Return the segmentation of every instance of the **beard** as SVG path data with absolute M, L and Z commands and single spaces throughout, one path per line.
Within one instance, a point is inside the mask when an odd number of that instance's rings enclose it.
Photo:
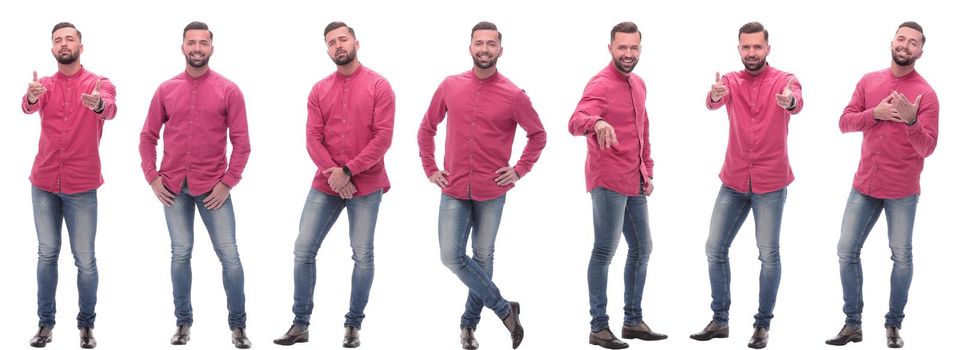
M 488 62 L 485 63 L 480 61 L 481 60 L 477 57 L 482 53 L 478 53 L 477 55 L 472 56 L 473 62 L 476 67 L 483 69 L 487 69 L 495 66 L 497 62 L 498 58 L 498 57 L 493 55 L 489 53 L 485 53 L 485 54 L 489 54 L 491 58 Z
M 332 60 L 336 65 L 341 66 L 348 65 L 356 59 L 356 50 L 351 50 L 346 52 L 346 54 L 342 56 L 335 55 Z
M 62 53 L 55 55 L 54 56 L 58 63 L 65 65 L 68 65 L 74 63 L 79 57 L 77 53 L 75 52 L 70 52 L 68 53 Z
M 894 49 L 892 52 L 892 60 L 898 65 L 904 67 L 913 65 L 917 58 L 916 56 L 910 55 L 908 57 L 902 58 L 898 56 L 898 49 Z M 908 50 L 903 50 L 906 52 Z
M 763 68 L 766 64 L 766 57 L 764 58 L 760 58 L 758 61 L 754 62 L 748 62 L 747 60 L 743 59 L 742 58 L 742 62 L 746 70 L 755 72 Z
M 191 58 L 190 55 L 195 53 L 203 55 L 202 53 L 195 51 L 185 55 L 186 63 L 195 68 L 202 68 L 208 65 L 210 57 L 209 55 L 204 55 L 200 61 L 197 61 Z
M 630 73 L 636 66 L 638 62 L 639 61 L 635 58 L 631 64 L 627 65 L 619 59 L 615 60 L 614 59 L 615 66 L 618 70 L 624 73 Z

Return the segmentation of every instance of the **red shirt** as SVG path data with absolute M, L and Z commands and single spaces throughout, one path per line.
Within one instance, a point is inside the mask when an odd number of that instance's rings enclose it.
M 184 72 L 161 84 L 153 96 L 140 137 L 140 150 L 143 171 L 148 184 L 160 175 L 165 186 L 177 194 L 187 178 L 190 194 L 197 195 L 210 192 L 219 181 L 232 188 L 239 182 L 250 153 L 244 97 L 238 87 L 232 82 L 212 70 L 196 79 Z M 159 172 L 156 168 L 156 147 L 161 127 L 165 130 L 163 135 L 164 153 Z M 232 148 L 229 165 L 226 158 L 226 143 L 228 135 Z
M 627 196 L 640 196 L 642 176 L 653 177 L 653 161 L 650 155 L 649 130 L 649 121 L 645 105 L 646 97 L 646 86 L 643 80 L 635 74 L 624 76 L 611 63 L 590 80 L 577 107 L 569 122 L 569 131 L 576 136 L 586 135 L 588 151 L 585 167 L 587 192 L 599 186 Z M 594 133 L 594 126 L 597 121 L 602 119 L 613 126 L 618 143 L 607 150 L 601 150 Z
M 707 107 L 712 111 L 726 104 L 730 124 L 728 145 L 725 160 L 720 175 L 723 184 L 739 192 L 767 193 L 779 190 L 790 184 L 794 178 L 789 162 L 787 147 L 788 125 L 791 115 L 799 113 L 804 107 L 800 82 L 795 78 L 792 88 L 796 103 L 794 110 L 788 110 L 779 106 L 774 95 L 781 93 L 788 81 L 793 75 L 766 65 L 758 75 L 753 75 L 745 70 L 725 74 L 721 79 L 730 91 L 718 102 L 713 102 L 709 92 L 706 101 Z
M 345 76 L 336 72 L 315 84 L 308 98 L 307 143 L 307 151 L 318 168 L 312 186 L 319 191 L 334 195 L 338 195 L 329 185 L 323 171 L 329 168 L 347 166 L 353 174 L 350 179 L 357 188 L 356 196 L 364 196 L 380 189 L 387 191 L 390 186 L 384 163 L 384 156 L 391 144 L 395 109 L 395 96 L 386 78 L 361 65 L 351 76 Z
M 71 194 L 91 191 L 103 184 L 98 146 L 101 138 L 104 120 L 113 119 L 117 111 L 115 101 L 116 87 L 107 79 L 82 68 L 71 77 L 58 72 L 50 77 L 40 78 L 40 82 L 47 90 L 33 105 L 28 102 L 28 93 L 22 97 L 22 111 L 28 114 L 40 111 L 41 129 L 38 151 L 29 179 L 34 186 L 49 192 Z M 92 92 L 98 80 L 101 81 L 101 98 L 103 102 L 103 109 L 99 115 L 83 105 L 80 94 Z
M 434 138 L 439 123 L 448 117 L 444 162 L 444 169 L 449 172 L 448 185 L 442 192 L 457 199 L 488 200 L 500 197 L 515 185 L 498 186 L 495 181 L 497 168 L 508 167 L 517 124 L 527 132 L 528 141 L 521 156 L 513 168 L 518 176 L 522 177 L 532 169 L 546 143 L 546 134 L 539 118 L 526 93 L 498 72 L 484 80 L 478 79 L 471 70 L 461 74 L 447 77 L 440 85 L 435 93 L 418 132 L 418 142 L 424 171 L 429 176 L 438 170 L 434 156 L 435 147 Z
M 889 68 L 864 75 L 858 83 L 851 100 L 840 118 L 839 125 L 842 132 L 862 131 L 863 135 L 860 164 L 854 178 L 854 189 L 866 195 L 877 198 L 902 198 L 920 193 L 920 174 L 923 168 L 924 158 L 932 154 L 937 144 L 938 130 L 939 104 L 937 96 L 934 91 L 921 75 L 914 71 L 900 78 L 894 76 Z M 910 126 L 900 122 L 880 121 L 873 118 L 873 109 L 893 91 L 903 94 L 913 103 L 917 96 L 922 96 L 918 110 L 916 123 Z

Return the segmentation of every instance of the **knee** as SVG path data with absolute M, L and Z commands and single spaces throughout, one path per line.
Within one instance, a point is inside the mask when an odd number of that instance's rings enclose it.
M 629 260 L 636 260 L 645 263 L 649 261 L 649 258 L 652 252 L 653 246 L 652 242 L 650 240 L 641 242 L 635 247 L 629 247 L 627 255 Z
M 726 263 L 728 260 L 728 248 L 716 242 L 709 240 L 705 246 L 705 251 L 707 258 L 710 263 Z
M 192 247 L 183 245 L 173 245 L 171 251 L 171 261 L 175 263 L 189 263 L 191 259 L 192 255 Z
M 45 264 L 56 264 L 58 261 L 60 252 L 59 248 L 45 248 L 42 245 L 38 251 L 38 262 Z
M 894 263 L 894 269 L 909 270 L 913 268 L 913 255 L 911 249 L 904 249 L 892 248 L 892 252 L 891 259 Z
M 75 265 L 78 269 L 78 273 L 85 275 L 91 275 L 96 274 L 97 270 L 95 254 L 89 254 L 75 253 L 74 255 Z
M 362 269 L 372 269 L 374 266 L 374 252 L 373 247 L 361 246 L 352 246 L 353 253 L 352 258 L 354 261 L 356 266 Z
M 762 264 L 762 269 L 775 269 L 780 268 L 780 258 L 779 249 L 762 249 L 759 254 L 758 258 Z
M 466 264 L 467 258 L 465 252 L 460 252 L 448 250 L 444 249 L 441 253 L 441 260 L 444 265 L 451 270 L 456 272 L 463 268 Z

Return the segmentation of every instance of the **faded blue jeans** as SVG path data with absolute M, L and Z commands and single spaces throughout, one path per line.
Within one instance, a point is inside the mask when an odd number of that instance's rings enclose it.
M 628 250 L 624 273 L 624 325 L 632 327 L 643 321 L 641 305 L 649 258 L 652 250 L 652 245 L 647 206 L 647 196 L 642 194 L 637 196 L 626 196 L 602 187 L 596 187 L 591 192 L 593 207 L 594 235 L 594 245 L 588 267 L 588 283 L 592 333 L 609 327 L 609 317 L 606 311 L 607 302 L 608 268 L 615 253 L 622 233 L 628 245 Z
M 706 246 L 712 295 L 711 309 L 714 313 L 713 321 L 724 326 L 728 323 L 729 310 L 731 302 L 730 291 L 731 274 L 728 253 L 732 242 L 750 211 L 754 212 L 756 244 L 758 248 L 761 265 L 759 280 L 759 305 L 753 326 L 769 329 L 776 300 L 781 274 L 779 247 L 779 240 L 782 215 L 787 193 L 786 187 L 772 192 L 760 194 L 751 192 L 743 193 L 722 185 L 717 197 L 710 225 L 710 231 Z
M 97 190 L 73 194 L 53 193 L 32 186 L 32 200 L 38 243 L 37 279 L 38 287 L 37 295 L 39 324 L 53 326 L 55 322 L 56 304 L 55 298 L 58 281 L 58 260 L 60 253 L 62 238 L 62 229 L 65 222 L 75 266 L 78 268 L 77 282 L 79 301 L 79 312 L 77 316 L 77 327 L 94 327 L 96 315 L 95 310 L 99 277 L 95 255 L 95 243 L 97 220 Z
M 492 280 L 495 242 L 506 198 L 506 194 L 494 199 L 484 201 L 462 200 L 442 193 L 439 214 L 439 242 L 442 262 L 470 289 L 461 320 L 461 328 L 476 328 L 480 320 L 480 313 L 485 305 L 492 310 L 503 320 L 509 313 L 509 302 L 502 297 L 497 287 Z M 466 252 L 468 238 L 471 238 L 472 257 L 468 258 Z
M 206 209 L 203 202 L 209 193 L 194 196 L 190 194 L 185 180 L 171 207 L 163 206 L 171 242 L 171 273 L 176 319 L 177 325 L 191 325 L 193 321 L 191 298 L 192 275 L 191 260 L 194 238 L 194 214 L 198 211 L 210 237 L 215 252 L 222 266 L 222 281 L 227 296 L 228 322 L 230 329 L 246 326 L 244 283 L 244 273 L 237 247 L 235 235 L 235 218 L 230 195 L 220 208 L 215 210 Z
M 360 328 L 365 315 L 364 310 L 367 304 L 374 276 L 374 237 L 376 222 L 383 191 L 379 190 L 367 195 L 345 199 L 312 189 L 309 193 L 301 216 L 300 229 L 294 248 L 294 279 L 295 287 L 293 312 L 295 315 L 294 324 L 308 326 L 314 305 L 313 298 L 316 281 L 316 257 L 321 245 L 342 211 L 346 207 L 349 224 L 349 237 L 353 255 L 354 264 L 351 282 L 351 294 L 348 312 L 345 316 L 345 325 Z
M 888 239 L 893 265 L 890 278 L 889 310 L 885 317 L 885 326 L 901 327 L 913 273 L 912 238 L 916 209 L 920 195 L 916 195 L 895 199 L 881 199 L 868 196 L 852 189 L 844 212 L 841 233 L 837 248 L 844 301 L 843 310 L 847 317 L 844 323 L 854 326 L 860 326 L 863 307 L 863 297 L 862 292 L 863 276 L 860 253 L 864 243 L 883 209 L 885 213 L 888 229 Z

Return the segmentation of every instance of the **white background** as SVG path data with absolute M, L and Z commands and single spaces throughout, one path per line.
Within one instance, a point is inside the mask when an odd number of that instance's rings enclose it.
M 169 239 L 161 209 L 142 176 L 137 144 L 149 100 L 158 84 L 182 71 L 181 31 L 193 19 L 207 22 L 215 34 L 212 68 L 237 83 L 246 95 L 252 152 L 242 183 L 232 191 L 238 224 L 238 242 L 245 270 L 249 337 L 257 348 L 278 347 L 270 341 L 285 332 L 292 319 L 292 250 L 302 208 L 315 168 L 304 149 L 305 101 L 312 84 L 335 70 L 322 45 L 322 30 L 329 21 L 342 20 L 355 28 L 361 45 L 359 60 L 391 81 L 397 100 L 394 142 L 385 159 L 393 187 L 382 202 L 376 241 L 377 272 L 362 333 L 363 349 L 411 348 L 456 349 L 465 288 L 440 262 L 436 234 L 439 191 L 425 180 L 414 137 L 436 85 L 445 77 L 471 68 L 467 50 L 470 28 L 481 19 L 495 22 L 505 36 L 499 70 L 529 94 L 548 132 L 548 144 L 536 166 L 509 194 L 497 246 L 495 280 L 506 298 L 520 301 L 526 333 L 523 349 L 590 349 L 586 270 L 593 239 L 589 197 L 584 188 L 584 139 L 568 134 L 566 125 L 588 79 L 609 64 L 608 37 L 611 26 L 626 19 L 637 23 L 643 33 L 643 52 L 635 72 L 646 80 L 657 188 L 649 203 L 654 242 L 643 306 L 648 324 L 671 337 L 665 341 L 630 345 L 654 349 L 741 349 L 747 343 L 757 305 L 757 255 L 750 218 L 731 248 L 732 278 L 731 338 L 699 343 L 687 338 L 710 320 L 710 293 L 703 249 L 727 139 L 728 122 L 724 111 L 707 111 L 703 101 L 716 73 L 743 69 L 736 50 L 737 29 L 746 22 L 760 20 L 770 31 L 770 64 L 797 75 L 804 88 L 805 108 L 791 123 L 790 154 L 797 180 L 789 187 L 781 234 L 783 276 L 769 343 L 772 349 L 818 348 L 843 325 L 836 247 L 841 217 L 859 157 L 861 135 L 840 133 L 836 122 L 862 74 L 890 66 L 889 44 L 899 23 L 913 19 L 923 25 L 929 41 L 916 67 L 941 96 L 941 139 L 924 172 L 914 238 L 915 274 L 902 335 L 911 349 L 933 348 L 954 334 L 960 308 L 956 293 L 958 232 L 953 220 L 958 194 L 953 163 L 959 154 L 955 105 L 959 30 L 953 15 L 936 1 L 650 2 L 531 3 L 520 1 L 456 1 L 418 2 L 327 1 L 275 2 L 13 1 L 0 15 L 5 47 L 0 75 L 0 183 L 4 184 L 0 262 L 4 267 L 1 332 L 6 348 L 25 348 L 36 327 L 35 278 L 36 245 L 28 178 L 39 134 L 38 117 L 20 112 L 20 101 L 34 69 L 44 76 L 55 73 L 56 64 L 50 53 L 50 28 L 61 20 L 75 23 L 83 34 L 85 68 L 110 78 L 118 88 L 119 114 L 106 124 L 100 148 L 106 184 L 99 189 L 98 264 L 101 278 L 96 333 L 101 349 L 166 348 L 174 326 L 169 270 Z M 320 249 L 311 342 L 295 348 L 339 348 L 348 299 L 352 263 L 343 216 Z M 194 258 L 194 338 L 184 349 L 231 349 L 219 266 L 199 219 Z M 854 348 L 883 348 L 890 264 L 883 216 L 864 247 L 865 343 Z M 52 349 L 77 348 L 75 269 L 66 242 L 61 257 L 58 324 Z M 622 272 L 626 246 L 623 241 L 610 270 L 609 311 L 616 334 L 622 319 Z M 507 349 L 511 341 L 496 316 L 487 310 L 477 334 L 483 349 Z M 516 160 L 525 141 L 520 131 L 514 145 Z

